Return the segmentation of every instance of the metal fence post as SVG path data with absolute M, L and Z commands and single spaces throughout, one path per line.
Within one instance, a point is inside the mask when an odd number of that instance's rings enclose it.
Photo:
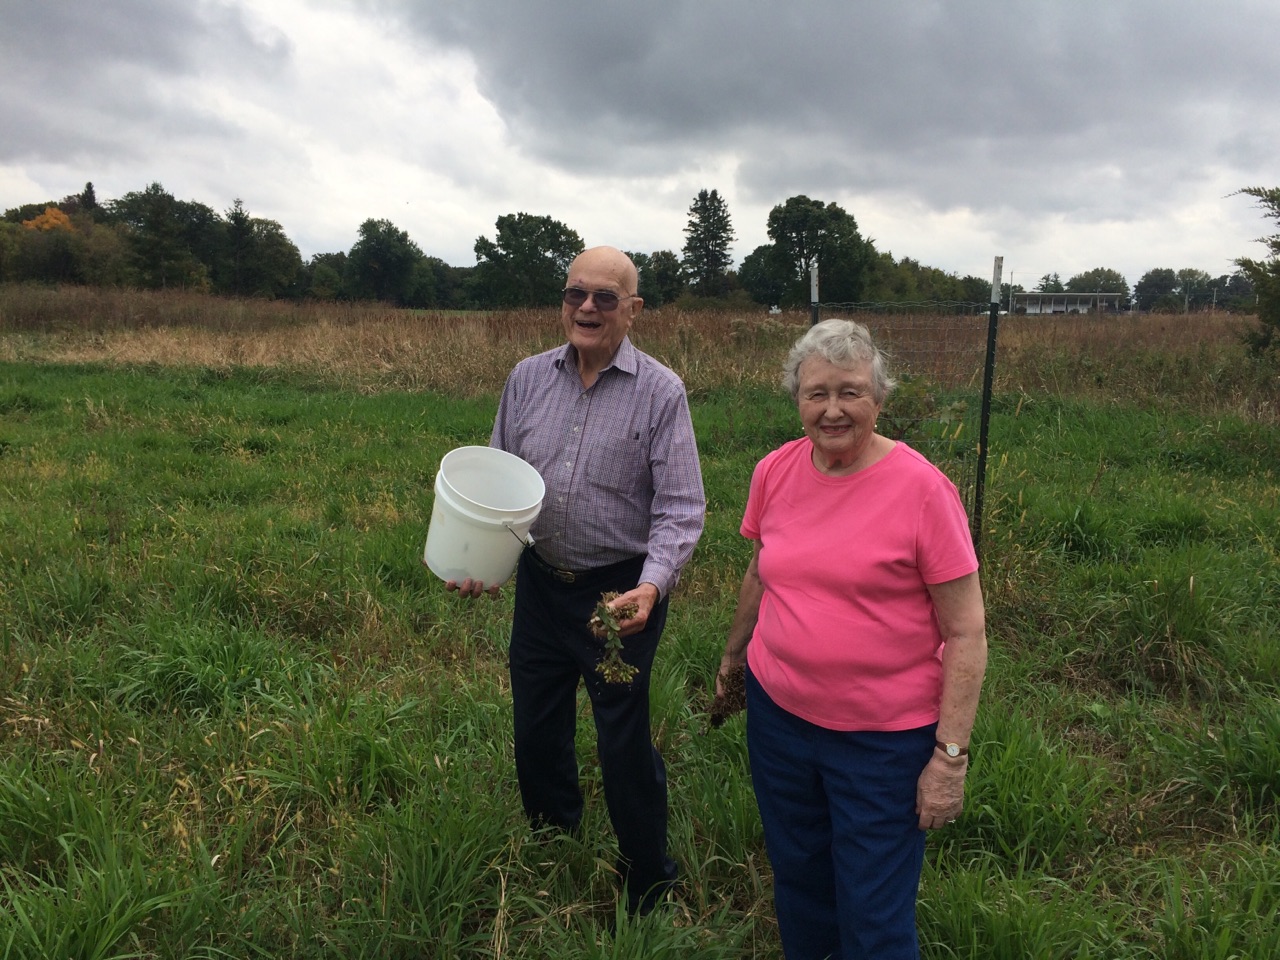
M 1003 257 L 995 256 L 989 315 L 980 420 L 979 452 L 975 480 L 974 511 L 971 527 L 975 550 L 981 560 L 985 484 L 989 442 L 989 426 L 993 388 Z

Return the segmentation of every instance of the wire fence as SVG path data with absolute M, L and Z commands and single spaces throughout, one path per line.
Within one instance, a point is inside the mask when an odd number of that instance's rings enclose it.
M 815 320 L 839 317 L 856 320 L 868 328 L 879 347 L 888 354 L 890 372 L 899 382 L 877 420 L 879 433 L 907 443 L 944 471 L 954 481 L 969 513 L 974 542 L 980 549 L 987 452 L 984 448 L 991 407 L 996 318 L 989 304 L 938 301 L 912 304 L 818 303 L 813 315 Z

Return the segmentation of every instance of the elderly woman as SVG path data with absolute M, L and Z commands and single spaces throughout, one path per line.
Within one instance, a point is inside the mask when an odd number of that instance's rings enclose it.
M 741 530 L 755 544 L 717 678 L 718 692 L 731 672 L 746 663 L 747 737 L 752 778 L 775 879 L 775 902 L 782 942 L 788 960 L 918 958 L 915 911 L 927 830 L 942 828 L 961 814 L 970 735 L 986 664 L 984 606 L 966 512 L 950 479 L 909 446 L 875 433 L 877 417 L 893 385 L 884 358 L 861 324 L 835 319 L 816 324 L 792 347 L 783 380 L 795 400 L 805 435 L 768 454 L 755 468 Z

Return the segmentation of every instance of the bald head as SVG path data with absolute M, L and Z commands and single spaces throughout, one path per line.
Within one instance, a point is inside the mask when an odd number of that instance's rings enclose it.
M 569 269 L 568 280 L 570 285 L 574 285 L 574 277 L 587 274 L 612 276 L 620 294 L 629 296 L 636 295 L 638 288 L 638 270 L 629 257 L 620 250 L 609 246 L 598 246 L 586 250 L 575 258 Z

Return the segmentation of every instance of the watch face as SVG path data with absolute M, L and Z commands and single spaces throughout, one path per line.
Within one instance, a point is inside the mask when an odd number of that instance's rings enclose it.
M 945 748 L 947 755 L 953 758 L 959 756 L 960 751 L 958 745 L 954 744 L 947 744 Z

